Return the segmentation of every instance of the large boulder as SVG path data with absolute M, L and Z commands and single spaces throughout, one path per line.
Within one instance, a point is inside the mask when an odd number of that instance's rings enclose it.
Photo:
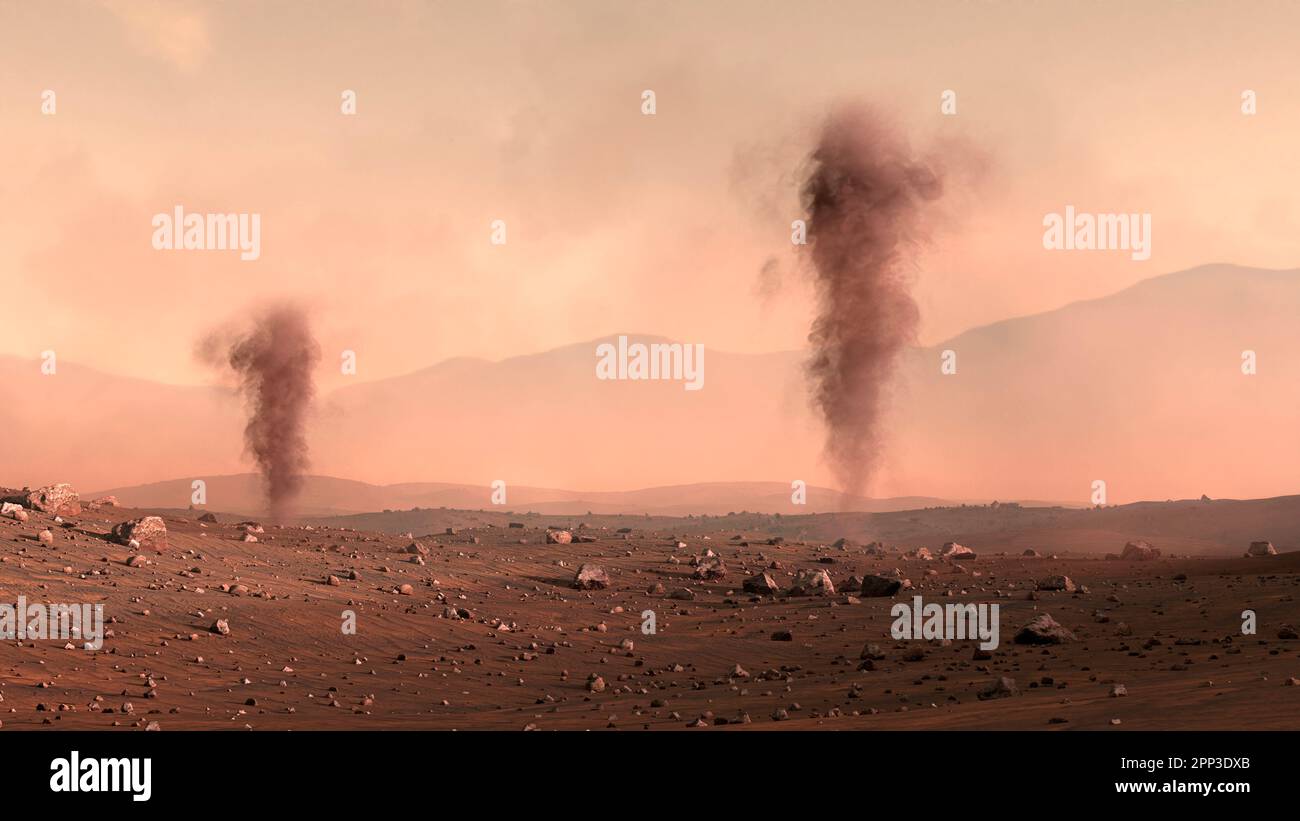
M 693 578 L 706 580 L 724 578 L 727 572 L 726 566 L 722 558 L 709 550 L 705 555 L 697 557 L 693 562 L 695 569 L 692 574 Z
M 765 571 L 746 579 L 743 583 L 743 590 L 749 593 L 753 593 L 761 595 L 774 595 L 779 592 L 779 586 L 771 574 Z
M 44 487 L 28 493 L 25 498 L 28 507 L 52 515 L 79 515 L 83 510 L 77 493 L 70 484 L 62 483 Z
M 547 530 L 546 535 L 546 543 L 551 544 L 570 544 L 573 540 L 572 532 L 567 530 Z
M 827 596 L 834 595 L 836 591 L 829 574 L 824 570 L 800 570 L 796 575 L 789 591 L 791 596 L 811 596 L 816 595 Z
M 602 567 L 592 564 L 582 564 L 577 571 L 573 584 L 577 589 L 603 589 L 609 586 L 609 578 L 606 572 Z
M 1037 582 L 1037 589 L 1044 591 L 1054 591 L 1075 592 L 1077 588 L 1076 584 L 1067 576 L 1060 575 L 1046 577 Z
M 1057 644 L 1076 641 L 1076 636 L 1069 630 L 1058 623 L 1049 615 L 1044 613 L 1036 617 L 1020 629 L 1013 639 L 1015 643 L 1032 645 Z
M 1001 676 L 988 684 L 977 693 L 977 697 L 982 700 L 1012 697 L 1019 694 L 1019 690 L 1014 679 L 1006 676 Z
M 1123 551 L 1120 556 L 1120 560 L 1135 561 L 1144 561 L 1159 558 L 1161 554 L 1159 549 L 1144 541 L 1139 540 L 1126 543 Z
M 866 575 L 862 580 L 859 590 L 862 597 L 886 597 L 894 595 L 903 589 L 910 588 L 910 581 L 901 579 L 878 575 Z
M 167 549 L 167 531 L 166 526 L 162 518 L 157 516 L 146 516 L 141 518 L 120 523 L 112 529 L 112 539 L 120 544 L 129 545 L 133 540 L 142 548 L 161 550 Z
M 942 558 L 950 560 L 972 560 L 977 557 L 976 553 L 969 548 L 954 542 L 949 542 L 944 544 L 941 554 Z
M 1277 555 L 1277 551 L 1271 543 L 1267 541 L 1256 541 L 1251 543 L 1249 548 L 1245 555 L 1247 558 Z

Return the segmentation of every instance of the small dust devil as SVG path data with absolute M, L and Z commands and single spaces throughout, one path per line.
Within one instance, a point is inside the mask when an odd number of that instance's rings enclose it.
M 941 175 L 927 163 L 913 159 L 905 142 L 869 108 L 853 106 L 837 109 L 823 126 L 802 191 L 807 214 L 807 234 L 817 294 L 817 312 L 809 337 L 813 352 L 807 367 L 813 403 L 828 427 L 824 453 L 845 494 L 860 495 L 878 467 L 882 435 L 880 424 L 887 390 L 901 351 L 915 339 L 920 314 L 909 289 L 916 253 L 926 237 L 923 206 L 943 194 Z
M 308 460 L 305 421 L 315 395 L 313 373 L 320 356 L 319 346 L 312 335 L 305 313 L 294 306 L 282 305 L 266 310 L 257 316 L 251 329 L 241 332 L 223 332 L 214 334 L 201 342 L 199 356 L 212 364 L 229 366 L 237 378 L 249 412 L 244 438 L 246 449 L 254 458 L 264 479 L 269 514 L 272 520 L 282 521 L 301 489 Z

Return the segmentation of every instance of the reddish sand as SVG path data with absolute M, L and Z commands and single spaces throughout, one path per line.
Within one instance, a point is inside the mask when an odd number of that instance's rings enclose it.
M 4 729 L 140 727 L 154 720 L 164 729 L 476 728 L 493 729 L 684 729 L 703 715 L 710 726 L 787 729 L 1022 728 L 1063 729 L 1300 728 L 1300 686 L 1284 686 L 1300 673 L 1300 641 L 1276 638 L 1283 622 L 1300 628 L 1300 553 L 1262 559 L 1187 558 L 1139 563 L 1080 557 L 1023 558 L 1008 545 L 975 544 L 980 558 L 964 564 L 903 559 L 892 542 L 882 558 L 818 543 L 765 545 L 766 533 L 687 529 L 620 534 L 605 524 L 574 532 L 599 537 L 591 543 L 546 544 L 543 529 L 486 526 L 418 539 L 428 550 L 423 567 L 409 562 L 408 537 L 334 529 L 268 528 L 257 543 L 244 543 L 235 524 L 199 524 L 194 513 L 168 516 L 169 549 L 144 552 L 151 565 L 128 567 L 129 548 L 106 541 L 110 526 L 143 512 L 109 508 L 69 517 L 62 527 L 36 511 L 26 523 L 0 518 L 0 586 L 4 601 L 101 602 L 112 633 L 100 653 L 65 648 L 63 641 L 7 642 L 1 660 Z M 893 598 L 756 598 L 741 592 L 742 579 L 774 562 L 783 588 L 797 569 L 826 569 L 838 585 L 853 575 L 901 569 L 929 602 L 991 601 L 1001 604 L 1001 644 L 988 660 L 973 660 L 974 642 L 896 642 L 888 636 Z M 1078 635 L 1079 641 L 1045 648 L 1015 645 L 1011 637 L 1032 616 L 1046 612 Z M 711 547 L 725 559 L 729 573 L 718 581 L 692 581 L 689 558 Z M 583 592 L 570 585 L 582 562 L 597 562 L 610 573 L 610 589 Z M 1029 600 L 1036 579 L 1062 573 L 1088 588 L 1088 593 L 1041 592 Z M 1016 679 L 1020 696 L 980 701 L 977 692 L 1002 674 Z M 871 641 L 887 656 L 871 670 L 858 670 L 861 651 Z M 693 602 L 647 593 L 654 584 L 694 591 Z M 1258 612 L 1258 636 L 1241 636 L 1241 611 Z M 643 635 L 641 612 L 655 610 L 657 634 Z M 356 612 L 356 636 L 340 631 L 347 610 Z M 209 632 L 216 618 L 229 621 L 228 637 Z M 447 606 L 469 610 L 469 619 L 444 618 Z M 603 693 L 587 690 L 592 673 L 607 683 Z M 36 540 L 46 526 L 56 535 L 50 547 Z M 925 658 L 905 662 L 905 651 L 920 646 Z M 244 594 L 221 592 L 222 584 L 247 586 Z M 1110 697 L 1113 682 L 1125 685 L 1128 696 Z M 794 641 L 772 641 L 777 630 L 790 630 Z M 1120 621 L 1132 628 L 1131 637 L 1116 635 Z M 732 677 L 737 663 L 750 675 Z

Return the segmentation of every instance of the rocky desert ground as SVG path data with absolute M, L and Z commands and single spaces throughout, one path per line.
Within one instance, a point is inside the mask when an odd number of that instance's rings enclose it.
M 58 640 L 6 640 L 0 647 L 0 717 L 3 728 L 294 730 L 324 729 L 673 730 L 694 732 L 763 729 L 1300 729 L 1300 553 L 1260 556 L 1189 556 L 1122 559 L 1028 547 L 1023 533 L 967 542 L 973 557 L 935 543 L 871 542 L 859 531 L 832 538 L 794 538 L 755 528 L 747 518 L 529 517 L 447 510 L 422 512 L 428 529 L 408 535 L 317 524 L 278 526 L 200 511 L 149 511 L 0 489 L 11 502 L 0 520 L 0 602 L 102 603 L 107 635 L 98 653 Z M 1000 645 L 985 653 L 974 640 L 894 640 L 890 607 L 919 595 L 928 603 L 997 603 L 1000 607 Z M 1021 629 L 1045 615 L 1056 624 L 1029 636 Z M 1242 634 L 1245 610 L 1256 612 L 1257 633 Z M 783 517 L 784 527 L 799 530 L 797 517 Z M 905 519 L 942 515 L 918 510 Z

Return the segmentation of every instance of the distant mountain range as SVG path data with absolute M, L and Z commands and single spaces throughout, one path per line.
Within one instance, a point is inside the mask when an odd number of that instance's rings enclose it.
M 904 355 L 886 424 L 887 443 L 875 496 L 956 499 L 1054 499 L 1087 506 L 1095 480 L 1105 481 L 1110 503 L 1143 499 L 1274 496 L 1295 491 L 1300 480 L 1289 456 L 1300 451 L 1300 355 L 1300 273 L 1214 265 L 1153 278 L 1107 297 L 984 326 Z M 623 506 L 633 497 L 530 489 L 672 487 L 683 502 L 637 490 L 636 503 L 677 510 L 755 506 L 766 496 L 778 505 L 795 478 L 823 488 L 834 484 L 820 458 L 823 430 L 809 408 L 802 367 L 806 354 L 795 351 L 748 355 L 707 350 L 705 389 L 685 392 L 681 383 L 596 380 L 596 346 L 602 339 L 500 361 L 454 359 L 401 377 L 349 385 L 321 397 L 310 431 L 313 472 L 382 485 L 384 491 L 355 494 L 393 508 L 416 498 L 474 501 L 495 478 L 512 488 L 511 505 Z M 0 483 L 33 485 L 66 480 L 82 487 L 132 486 L 166 477 L 210 478 L 248 472 L 241 439 L 244 416 L 238 399 L 223 389 L 174 386 L 108 375 L 60 360 L 57 376 L 43 376 L 37 361 L 0 356 Z M 736 494 L 696 491 L 750 478 L 774 484 Z M 409 495 L 392 481 L 459 480 L 466 485 L 427 485 Z M 945 349 L 956 353 L 957 373 L 942 375 L 939 358 Z M 1253 352 L 1257 373 L 1242 373 L 1243 352 Z
M 758 512 L 817 513 L 842 511 L 873 512 L 909 510 L 952 503 L 930 497 L 901 497 L 881 500 L 845 497 L 830 488 L 807 487 L 805 505 L 792 504 L 790 486 L 772 482 L 709 483 L 612 492 L 586 492 L 507 485 L 505 505 L 493 505 L 489 486 L 442 483 L 408 483 L 382 486 L 324 476 L 308 476 L 305 480 L 298 510 L 301 515 L 313 517 L 427 508 L 532 512 L 542 514 L 647 514 L 663 516 L 719 515 L 741 511 Z M 207 510 L 259 516 L 264 508 L 261 478 L 254 473 L 206 478 Z M 129 487 L 112 488 L 87 494 L 93 497 L 112 494 L 129 507 L 160 509 L 189 507 L 191 497 L 191 479 L 180 479 Z

